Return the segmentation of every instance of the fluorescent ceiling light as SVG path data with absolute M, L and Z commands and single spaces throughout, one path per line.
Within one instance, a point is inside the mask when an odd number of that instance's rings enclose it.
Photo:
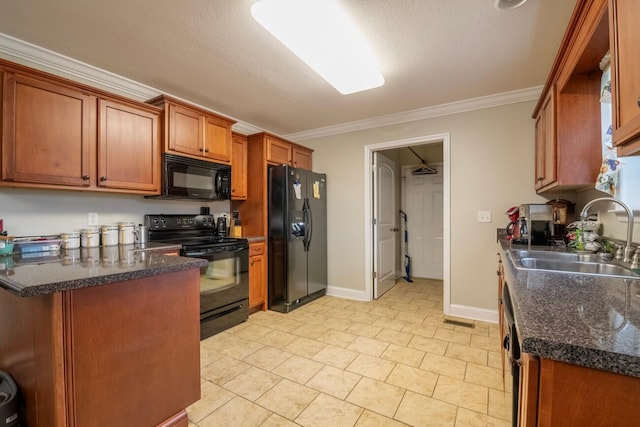
M 495 4 L 494 5 L 497 9 L 501 10 L 505 10 L 514 9 L 522 5 L 527 1 L 525 0 L 495 0 Z
M 342 94 L 348 94 L 378 87 L 384 84 L 384 78 L 379 71 L 373 54 L 362 35 L 348 17 L 336 0 L 260 0 L 251 6 L 251 14 L 260 24 Z

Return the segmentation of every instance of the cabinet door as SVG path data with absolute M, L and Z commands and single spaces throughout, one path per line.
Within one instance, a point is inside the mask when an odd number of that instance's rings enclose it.
M 247 138 L 241 135 L 233 135 L 232 140 L 231 183 L 232 185 L 231 196 L 233 200 L 247 200 Z
M 210 159 L 229 164 L 231 160 L 231 126 L 226 122 L 217 118 L 208 116 L 204 116 L 204 143 L 202 147 L 204 152 L 204 156 Z
M 250 244 L 249 273 L 249 304 L 250 310 L 266 310 L 266 295 L 267 291 L 266 280 L 266 265 L 264 252 L 265 248 L 265 244 L 262 242 L 258 243 Z
M 285 164 L 292 165 L 292 149 L 291 145 L 285 142 L 274 139 L 276 138 L 267 137 L 267 161 L 273 163 L 280 165 Z
M 68 87 L 18 74 L 4 73 L 3 78 L 2 147 L 2 179 L 8 181 L 84 187 L 91 184 L 91 146 L 94 142 L 91 131 L 90 114 L 96 103 L 90 96 L 80 91 Z
M 160 191 L 160 158 L 158 125 L 159 121 L 159 114 L 115 101 L 99 99 L 98 170 L 98 185 L 105 188 L 124 189 L 134 190 L 147 193 L 156 194 Z
M 534 427 L 538 425 L 537 414 L 538 416 L 538 402 L 539 358 L 528 353 L 522 353 L 521 358 L 521 365 L 519 391 L 518 412 L 518 426 L 523 427 Z
M 292 156 L 293 160 L 292 163 L 294 167 L 308 170 L 312 170 L 312 152 L 308 150 L 304 150 L 295 146 L 293 149 Z
M 536 137 L 535 141 L 536 147 L 536 157 L 535 162 L 536 179 L 535 186 L 536 190 L 549 185 L 557 181 L 556 129 L 555 122 L 555 103 L 554 99 L 555 87 L 552 87 L 547 96 L 539 113 L 536 123 Z
M 197 112 L 190 109 L 175 105 L 169 104 L 169 138 L 168 149 L 176 152 L 198 156 L 203 155 L 204 150 L 203 145 L 204 133 L 204 129 L 202 125 L 202 115 Z
M 640 104 L 640 76 L 637 71 L 640 66 L 640 60 L 638 56 L 640 49 L 640 35 L 637 28 L 640 15 L 640 2 L 633 0 L 609 0 L 610 39 L 612 66 L 612 84 L 613 142 L 619 149 L 619 154 L 640 154 Z

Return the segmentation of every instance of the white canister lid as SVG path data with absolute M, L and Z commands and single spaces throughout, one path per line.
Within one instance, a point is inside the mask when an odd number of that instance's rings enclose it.
M 118 229 L 118 225 L 114 224 L 106 224 L 108 225 L 103 225 L 102 224 L 101 229 L 103 232 L 107 231 L 116 230 Z
M 95 227 L 90 227 L 92 228 L 81 229 L 80 232 L 82 234 L 90 234 L 97 233 L 101 230 L 99 228 Z
M 80 237 L 80 232 L 78 231 L 72 231 L 74 232 L 69 232 L 61 233 L 60 235 L 63 239 L 76 238 Z
M 117 224 L 119 228 L 123 228 L 132 227 L 132 229 L 135 225 L 135 222 L 118 222 L 118 224 Z

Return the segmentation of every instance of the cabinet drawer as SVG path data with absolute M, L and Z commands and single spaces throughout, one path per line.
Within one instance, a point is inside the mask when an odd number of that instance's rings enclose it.
M 261 242 L 262 243 L 259 243 L 251 244 L 249 250 L 249 256 L 252 256 L 263 255 L 265 250 L 265 244 Z

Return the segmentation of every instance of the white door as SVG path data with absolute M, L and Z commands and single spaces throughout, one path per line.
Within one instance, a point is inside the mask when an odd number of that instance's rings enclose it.
M 412 175 L 411 171 L 416 170 L 417 166 L 406 166 L 402 167 L 403 182 L 403 209 L 407 214 L 407 223 L 409 247 L 409 254 L 411 261 L 411 276 L 416 277 L 438 279 L 442 280 L 444 275 L 443 224 L 443 184 L 442 167 L 436 167 L 439 173 L 431 175 Z
M 396 240 L 399 230 L 396 222 L 398 215 L 395 192 L 396 185 L 395 168 L 394 162 L 378 152 L 374 152 L 374 180 L 374 210 L 374 240 L 375 244 L 374 261 L 374 298 L 377 299 L 394 286 L 396 269 Z

